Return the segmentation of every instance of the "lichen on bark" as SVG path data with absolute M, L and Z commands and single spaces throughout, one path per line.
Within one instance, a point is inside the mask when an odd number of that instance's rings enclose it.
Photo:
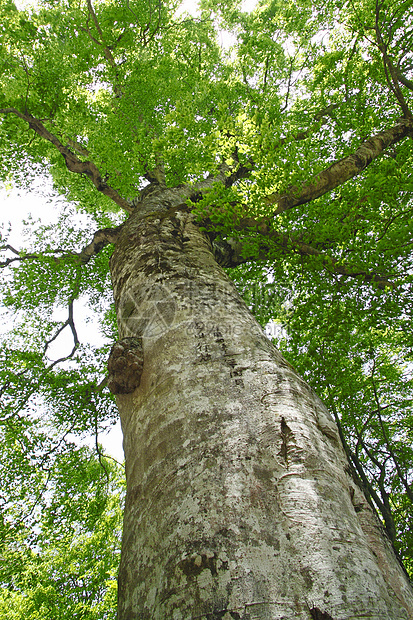
M 123 228 L 110 263 L 121 338 L 141 336 L 146 358 L 138 388 L 118 399 L 124 438 L 127 486 L 121 566 L 119 576 L 119 620 L 149 620 L 239 617 L 243 619 L 309 620 L 311 611 L 320 617 L 344 620 L 413 620 L 413 598 L 411 589 L 369 506 L 347 472 L 347 461 L 331 416 L 314 393 L 271 344 L 230 281 L 214 259 L 210 240 L 202 233 L 191 213 L 161 206 L 156 218 L 156 197 L 151 196 L 150 221 L 146 220 L 144 205 Z

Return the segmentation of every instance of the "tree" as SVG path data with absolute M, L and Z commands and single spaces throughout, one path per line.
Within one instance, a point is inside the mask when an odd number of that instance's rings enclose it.
M 4 241 L 5 304 L 15 310 L 18 324 L 4 343 L 4 434 L 45 466 L 38 433 L 53 444 L 48 453 L 58 455 L 61 443 L 49 436 L 52 421 L 64 434 L 97 429 L 113 411 L 113 394 L 122 420 L 127 484 L 118 599 L 118 618 L 248 618 L 413 619 L 413 593 L 392 546 L 398 547 L 409 566 L 408 515 L 412 513 L 410 424 L 404 413 L 411 400 L 411 336 L 403 331 L 410 319 L 411 258 L 412 16 L 410 2 L 297 0 L 294 4 L 264 0 L 250 14 L 236 1 L 201 0 L 197 18 L 178 13 L 178 3 L 157 1 L 42 2 L 34 9 L 20 12 L 10 0 L 2 0 L 0 132 L 3 179 L 25 186 L 44 171 L 52 177 L 55 190 L 77 208 L 66 207 L 56 227 L 35 225 L 35 241 L 22 251 Z M 105 347 L 94 350 L 80 344 L 75 326 L 76 300 L 83 298 L 102 315 L 104 333 L 112 340 L 107 377 L 103 380 Z M 336 423 L 315 392 L 273 346 L 248 308 L 255 308 L 263 327 L 271 318 L 282 322 L 281 345 L 319 393 L 327 399 Z M 64 328 L 71 331 L 74 346 L 70 354 L 52 362 L 47 352 Z M 59 324 L 49 309 L 67 306 L 67 319 Z M 233 47 L 218 44 L 224 30 L 233 34 Z M 113 293 L 114 307 L 105 303 Z
M 121 506 L 119 495 L 110 491 L 113 486 L 114 466 L 108 461 L 104 464 L 110 480 L 105 479 L 104 472 L 87 449 L 81 448 L 61 456 L 61 468 L 54 466 L 56 477 L 52 491 L 49 487 L 46 502 L 39 502 L 37 506 L 37 534 L 34 538 L 31 521 L 4 523 L 1 533 L 2 549 L 0 604 L 1 617 L 10 620 L 38 620 L 42 619 L 61 620 L 80 618 L 90 620 L 111 619 L 116 617 L 116 577 L 120 550 Z M 65 478 L 59 485 L 59 475 L 65 474 Z

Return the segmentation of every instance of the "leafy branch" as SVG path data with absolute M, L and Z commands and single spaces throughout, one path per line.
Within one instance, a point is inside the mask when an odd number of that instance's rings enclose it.
M 6 259 L 2 262 L 0 262 L 0 268 L 8 267 L 10 265 L 15 262 L 25 261 L 30 260 L 38 260 L 46 255 L 50 254 L 55 255 L 63 254 L 67 255 L 67 251 L 60 249 L 49 250 L 42 253 L 43 254 L 29 253 L 24 253 L 17 250 L 9 244 L 8 244 L 0 249 L 4 251 L 10 251 L 16 256 Z
M 250 261 L 263 260 L 269 260 L 275 249 L 280 249 L 284 253 L 298 253 L 302 256 L 319 258 L 325 270 L 331 274 L 341 275 L 346 277 L 362 279 L 363 282 L 374 282 L 379 289 L 394 288 L 396 284 L 389 280 L 387 275 L 369 271 L 361 267 L 355 268 L 317 248 L 302 241 L 298 238 L 274 229 L 272 220 L 268 219 L 257 220 L 253 218 L 243 218 L 234 225 L 234 230 L 255 232 L 271 241 L 273 245 L 261 245 L 257 254 L 250 254 L 245 249 L 245 243 L 241 240 L 234 241 L 230 238 L 226 240 L 217 239 L 213 241 L 215 255 L 218 262 L 225 267 L 233 267 Z M 216 225 L 207 220 L 202 222 L 206 229 L 216 229 Z
M 406 84 L 406 81 L 400 70 L 397 70 L 392 61 L 388 53 L 388 46 L 384 41 L 380 27 L 380 14 L 383 4 L 377 0 L 376 0 L 375 13 L 375 26 L 376 44 L 382 55 L 385 75 L 389 87 L 395 96 L 402 110 L 404 117 L 412 121 L 413 121 L 413 117 L 406 100 L 400 87 L 400 82 L 404 83 L 404 85 L 410 88 L 408 79 Z
M 389 147 L 409 136 L 413 137 L 413 121 L 409 119 L 402 119 L 395 126 L 371 137 L 360 145 L 355 152 L 337 161 L 316 175 L 312 181 L 302 182 L 301 187 L 295 186 L 290 187 L 286 193 L 275 193 L 268 195 L 265 199 L 266 205 L 278 205 L 273 215 L 277 215 L 293 208 L 307 203 L 329 192 L 359 174 L 373 161 L 381 155 Z
M 71 149 L 61 143 L 57 136 L 52 133 L 48 130 L 40 119 L 34 117 L 30 114 L 21 112 L 15 108 L 1 108 L 0 114 L 12 114 L 27 122 L 30 128 L 35 131 L 37 135 L 50 142 L 60 152 L 63 157 L 68 170 L 75 173 L 87 176 L 99 192 L 105 195 L 128 213 L 132 212 L 128 201 L 124 198 L 102 178 L 99 170 L 93 161 L 81 161 Z
M 395 466 L 399 478 L 409 499 L 413 503 L 413 490 L 406 477 L 403 473 L 398 459 L 391 444 L 381 413 L 385 408 L 380 402 L 375 379 L 374 376 L 376 369 L 376 360 L 373 360 L 373 365 L 370 377 L 372 385 L 374 397 L 377 407 L 377 415 L 387 450 Z
M 4 251 L 11 251 L 15 256 L 6 259 L 0 263 L 0 268 L 5 268 L 15 262 L 34 260 L 41 260 L 50 255 L 53 259 L 55 263 L 59 263 L 60 261 L 69 259 L 77 263 L 84 265 L 88 263 L 93 256 L 99 254 L 102 249 L 108 245 L 116 242 L 123 225 L 122 224 L 115 228 L 109 228 L 101 229 L 95 232 L 92 241 L 85 246 L 80 252 L 72 252 L 58 248 L 50 250 L 46 250 L 40 253 L 26 253 L 17 250 L 9 244 L 0 249 Z
M 335 406 L 331 391 L 331 386 L 327 384 L 327 388 L 330 398 L 330 407 L 338 427 L 340 437 L 349 461 L 350 469 L 353 476 L 357 482 L 362 488 L 369 503 L 374 509 L 380 513 L 384 521 L 386 527 L 386 531 L 393 544 L 396 542 L 394 518 L 388 501 L 384 501 L 383 496 L 384 489 L 383 484 L 379 485 L 381 498 L 366 474 L 366 469 L 359 456 L 359 446 L 362 446 L 368 456 L 379 468 L 382 475 L 384 466 L 374 456 L 371 451 L 366 445 L 362 436 L 355 424 L 354 428 L 357 436 L 357 446 L 355 450 L 351 448 L 343 428 L 342 421 Z

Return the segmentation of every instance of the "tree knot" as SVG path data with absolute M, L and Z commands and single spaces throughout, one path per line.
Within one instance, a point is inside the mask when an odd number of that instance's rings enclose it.
M 120 340 L 114 344 L 111 350 L 108 361 L 108 388 L 114 394 L 130 394 L 139 386 L 143 368 L 143 352 L 142 339 L 137 337 L 128 337 Z

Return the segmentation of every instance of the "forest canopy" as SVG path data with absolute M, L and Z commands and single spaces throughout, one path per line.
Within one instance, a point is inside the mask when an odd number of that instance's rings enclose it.
M 196 16 L 180 10 L 177 0 L 45 0 L 21 10 L 10 0 L 0 0 L 0 173 L 3 186 L 29 189 L 42 177 L 52 180 L 54 196 L 62 197 L 55 223 L 44 222 L 33 212 L 20 248 L 9 243 L 7 226 L 1 231 L 2 305 L 9 311 L 8 333 L 2 332 L 0 380 L 2 453 L 0 458 L 1 512 L 0 608 L 10 620 L 25 618 L 114 618 L 115 583 L 121 531 L 122 467 L 87 440 L 115 423 L 116 406 L 106 384 L 106 360 L 117 333 L 109 272 L 111 238 L 142 196 L 155 187 L 200 186 L 218 178 L 207 190 L 188 194 L 187 204 L 222 255 L 229 274 L 263 328 L 267 326 L 283 354 L 323 400 L 338 423 L 353 474 L 363 488 L 411 577 L 413 569 L 412 327 L 413 161 L 413 9 L 411 0 L 261 0 L 248 12 L 240 1 L 201 0 Z M 100 322 L 102 344 L 80 342 L 75 325 L 81 301 Z M 73 349 L 57 358 L 48 353 L 63 331 L 71 333 Z

